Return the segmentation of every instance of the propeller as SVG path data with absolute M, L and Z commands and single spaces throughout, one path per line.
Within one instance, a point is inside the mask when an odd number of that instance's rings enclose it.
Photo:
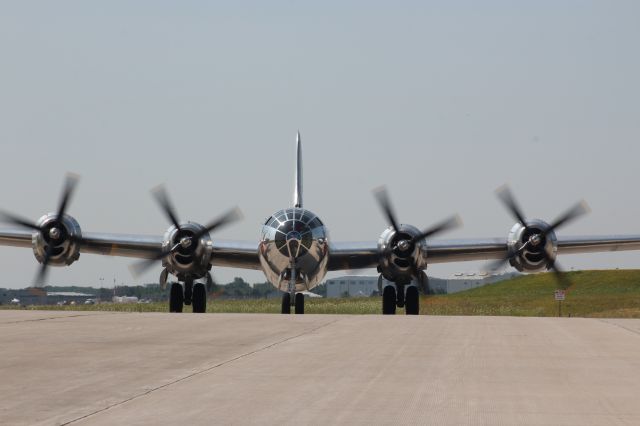
M 192 234 L 184 234 L 176 244 L 167 251 L 160 251 L 151 258 L 132 264 L 129 268 L 133 276 L 138 277 L 157 262 L 165 258 L 178 251 L 186 255 L 192 254 L 196 250 L 198 242 L 203 236 L 225 226 L 242 218 L 242 213 L 238 207 L 234 207 L 225 213 L 212 220 L 199 231 Z M 152 194 L 168 219 L 178 231 L 179 236 L 182 230 L 175 210 L 164 185 L 159 185 L 152 190 Z
M 72 173 L 67 173 L 63 189 L 56 213 L 56 218 L 53 225 L 50 223 L 46 226 L 40 226 L 36 223 L 7 212 L 0 211 L 0 217 L 2 221 L 42 233 L 43 240 L 47 242 L 43 259 L 34 279 L 34 286 L 43 286 L 45 282 L 49 263 L 53 254 L 54 246 L 66 240 L 73 242 L 81 242 L 81 238 L 67 233 L 61 220 L 66 212 L 70 201 L 77 185 L 79 181 L 79 176 Z
M 525 229 L 525 233 L 530 235 L 526 242 L 517 250 L 494 262 L 489 265 L 489 270 L 496 270 L 502 267 L 506 263 L 523 253 L 526 249 L 536 247 L 542 247 L 540 253 L 546 260 L 549 268 L 553 273 L 560 287 L 565 289 L 571 286 L 571 283 L 556 259 L 551 258 L 544 248 L 545 238 L 557 229 L 571 222 L 590 211 L 587 203 L 583 200 L 577 203 L 553 221 L 546 229 L 541 232 L 528 226 L 524 215 L 511 191 L 506 184 L 496 190 L 496 194 L 511 214 Z
M 456 228 L 462 225 L 461 219 L 458 215 L 454 215 L 424 230 L 408 239 L 399 239 L 391 249 L 399 256 L 408 258 L 413 276 L 422 284 L 422 273 L 418 268 L 415 260 L 412 255 L 416 244 L 425 239 L 448 230 Z M 388 222 L 397 234 L 400 233 L 400 228 L 391 202 L 386 187 L 382 186 L 377 188 L 373 191 L 378 203 Z

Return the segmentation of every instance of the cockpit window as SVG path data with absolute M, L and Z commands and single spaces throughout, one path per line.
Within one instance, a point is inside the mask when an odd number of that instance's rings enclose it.
M 323 226 L 323 224 L 318 217 L 315 217 L 309 224 L 312 229 Z

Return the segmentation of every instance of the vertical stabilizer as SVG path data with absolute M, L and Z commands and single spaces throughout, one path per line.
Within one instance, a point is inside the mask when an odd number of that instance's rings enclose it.
M 300 133 L 298 130 L 296 140 L 296 164 L 294 189 L 293 198 L 293 206 L 299 208 L 303 208 L 302 193 L 302 163 L 301 142 Z

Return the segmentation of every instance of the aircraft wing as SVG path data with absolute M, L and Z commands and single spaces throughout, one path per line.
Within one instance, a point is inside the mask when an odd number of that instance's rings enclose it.
M 79 252 L 84 253 L 145 259 L 153 258 L 162 248 L 162 236 L 101 233 L 83 233 Z M 440 263 L 500 259 L 506 257 L 507 243 L 505 238 L 482 239 L 432 240 L 427 241 L 427 263 Z M 640 250 L 640 235 L 612 235 L 608 236 L 590 236 L 558 237 L 558 255 L 630 250 Z M 375 268 L 379 261 L 377 242 L 333 242 L 330 247 L 328 270 L 332 271 L 341 270 Z M 214 240 L 211 263 L 215 266 L 261 270 L 257 242 Z M 0 245 L 32 248 L 32 231 L 19 228 L 0 229 Z
M 427 240 L 427 263 L 440 263 L 489 260 L 505 258 L 507 251 L 507 243 L 505 238 L 484 239 Z M 613 235 L 609 236 L 592 236 L 558 237 L 558 255 L 631 250 L 640 250 L 640 235 Z M 379 264 L 377 242 L 358 242 L 356 243 L 332 243 L 330 255 L 328 266 L 329 271 L 368 268 L 374 268 Z
M 83 233 L 79 252 L 84 253 L 145 259 L 152 259 L 162 250 L 163 236 L 132 235 L 128 234 L 94 233 Z M 233 267 L 251 269 L 260 269 L 260 264 L 258 256 L 258 242 L 228 241 L 213 240 L 213 253 L 211 263 L 215 266 Z M 32 247 L 32 230 L 16 228 L 14 229 L 0 229 L 0 245 L 30 248 Z

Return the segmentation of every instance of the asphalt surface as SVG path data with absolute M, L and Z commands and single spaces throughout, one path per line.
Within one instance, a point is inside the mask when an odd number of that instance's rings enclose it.
M 640 425 L 640 320 L 610 320 L 567 318 L 352 316 L 310 315 L 116 313 L 84 312 L 0 311 L 0 424 L 146 425 L 153 424 L 344 424 L 541 425 Z

